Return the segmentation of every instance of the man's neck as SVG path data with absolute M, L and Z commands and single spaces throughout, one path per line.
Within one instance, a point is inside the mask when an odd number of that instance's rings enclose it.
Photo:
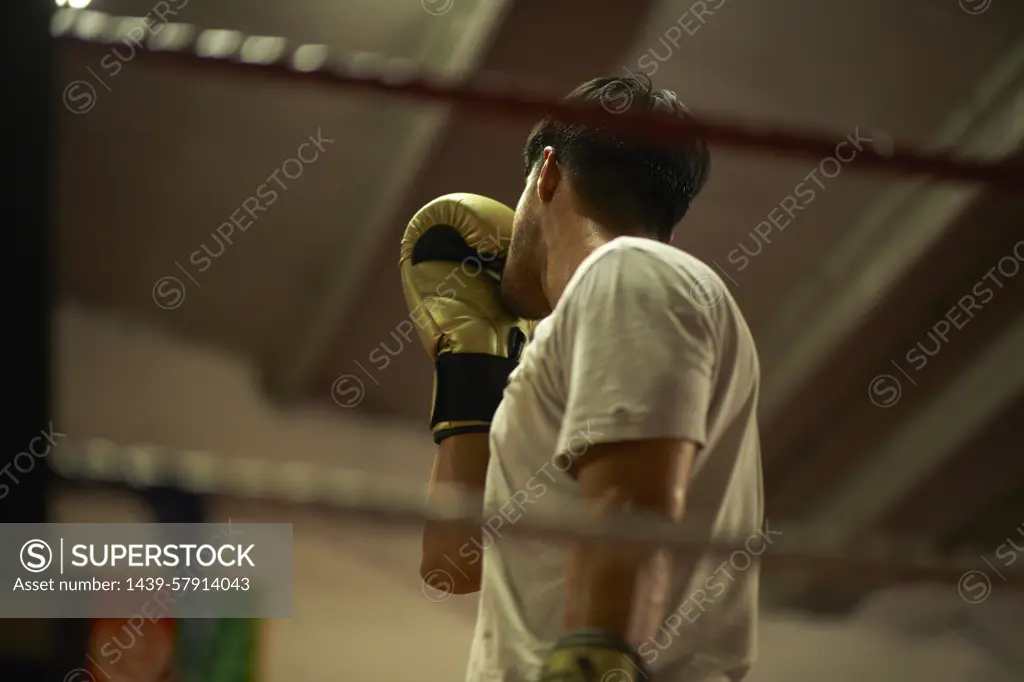
M 560 237 L 548 244 L 544 281 L 544 292 L 552 310 L 560 299 L 568 283 L 581 264 L 591 253 L 618 236 L 607 231 L 589 219 L 578 219 L 571 229 L 558 231 Z

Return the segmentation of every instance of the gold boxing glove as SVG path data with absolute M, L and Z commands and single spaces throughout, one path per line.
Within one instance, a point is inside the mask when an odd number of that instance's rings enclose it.
M 436 366 L 431 421 L 435 442 L 462 433 L 487 432 L 506 385 L 532 330 L 532 323 L 521 320 L 504 310 L 499 299 L 501 274 L 511 235 L 514 211 L 499 202 L 477 195 L 460 193 L 441 196 L 420 209 L 408 224 L 401 243 L 400 267 L 405 297 L 422 342 Z
M 600 629 L 584 629 L 571 632 L 560 639 L 544 660 L 537 682 L 643 682 L 651 679 L 651 674 L 636 649 L 616 635 Z

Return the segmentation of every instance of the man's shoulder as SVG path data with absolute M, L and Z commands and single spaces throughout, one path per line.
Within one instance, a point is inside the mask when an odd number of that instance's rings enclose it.
M 727 292 L 725 285 L 713 268 L 692 254 L 665 243 L 637 237 L 620 237 L 613 240 L 594 253 L 590 262 L 586 264 L 596 278 L 610 286 L 614 283 L 635 285 L 639 291 L 650 294 L 656 291 L 669 298 L 682 297 L 701 307 L 706 307 L 718 303 Z
M 602 264 L 625 261 L 649 265 L 655 273 L 662 274 L 676 272 L 680 276 L 692 275 L 697 276 L 714 272 L 712 268 L 694 255 L 669 244 L 645 238 L 624 236 L 612 240 L 594 252 L 591 257 L 591 267 L 597 267 Z

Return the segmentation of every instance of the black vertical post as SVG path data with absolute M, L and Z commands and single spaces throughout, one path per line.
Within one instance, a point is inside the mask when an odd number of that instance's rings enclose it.
M 50 273 L 46 265 L 50 254 L 53 60 L 49 24 L 54 5 L 51 0 L 4 0 L 0 5 L 0 46 L 4 76 L 5 140 L 3 150 L 6 180 L 2 184 L 3 259 L 4 335 L 3 392 L 3 447 L 0 451 L 0 501 L 0 521 L 7 523 L 39 523 L 47 521 L 47 504 L 53 477 L 45 461 L 37 461 L 28 473 L 15 470 L 14 456 L 25 451 L 31 440 L 47 428 L 51 414 L 49 361 Z M 0 679 L 60 680 L 68 672 L 56 655 L 63 649 L 73 660 L 81 655 L 81 642 L 58 642 L 56 622 L 0 620 Z
M 3 66 L 6 73 L 5 117 L 9 116 L 4 147 L 8 196 L 3 203 L 3 272 L 4 318 L 6 357 L 3 385 L 5 446 L 0 454 L 0 490 L 0 521 L 11 523 L 38 523 L 47 521 L 47 492 L 52 482 L 51 472 L 41 463 L 26 472 L 14 468 L 14 455 L 27 449 L 31 440 L 48 428 L 50 413 L 50 338 L 50 275 L 47 265 L 50 246 L 51 120 L 52 62 L 48 23 L 53 3 L 39 0 L 8 0 L 3 3 Z

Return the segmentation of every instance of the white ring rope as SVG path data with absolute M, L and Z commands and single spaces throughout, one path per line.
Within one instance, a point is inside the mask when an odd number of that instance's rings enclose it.
M 426 486 L 347 469 L 242 458 L 223 458 L 205 453 L 173 453 L 150 447 L 121 447 L 106 441 L 95 441 L 81 447 L 59 445 L 52 454 L 54 470 L 71 481 L 117 484 L 138 488 L 168 486 L 198 494 L 323 507 L 377 522 L 407 525 L 428 521 L 445 521 L 485 529 L 495 516 L 483 511 L 479 497 L 453 494 L 443 499 L 427 500 Z M 904 582 L 956 582 L 965 571 L 978 568 L 982 552 L 959 552 L 952 556 L 934 551 L 927 543 L 906 539 L 865 538 L 843 546 L 829 540 L 828 529 L 794 523 L 771 525 L 777 536 L 762 557 L 767 568 L 775 566 L 790 572 L 807 571 L 842 576 L 844 583 L 888 584 Z M 711 541 L 679 526 L 647 516 L 620 515 L 591 518 L 582 507 L 565 507 L 555 516 L 525 509 L 519 521 L 501 527 L 501 534 L 565 542 L 580 538 L 663 547 L 682 553 L 707 553 L 726 557 L 736 552 L 749 553 L 748 538 Z M 1024 572 L 1005 570 L 1005 577 L 1008 584 L 1024 585 Z

